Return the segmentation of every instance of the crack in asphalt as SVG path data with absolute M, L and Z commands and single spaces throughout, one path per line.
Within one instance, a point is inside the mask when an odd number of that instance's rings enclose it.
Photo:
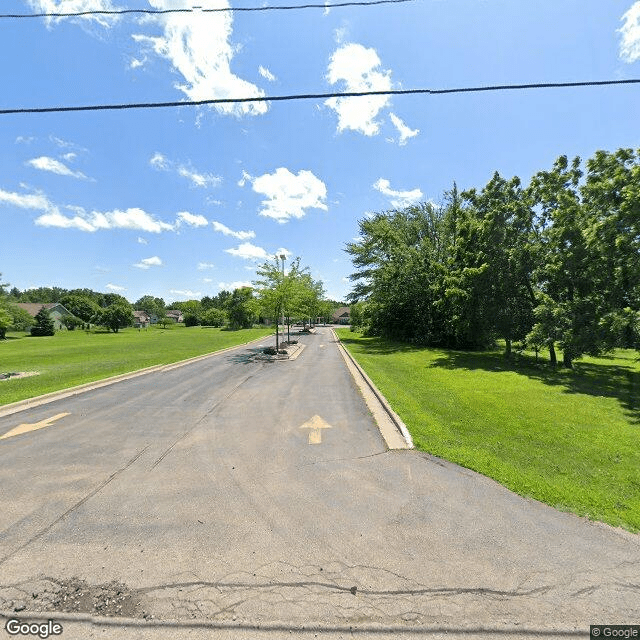
M 240 387 L 257 373 L 257 371 L 255 371 L 246 376 L 222 398 L 217 401 L 195 422 L 191 428 L 187 430 L 172 443 L 155 461 L 150 468 L 149 471 L 153 470 L 171 451 L 178 443 L 186 437 L 194 430 L 220 406 L 224 402 L 236 392 Z M 265 365 L 260 365 L 258 368 L 259 371 Z
M 58 523 L 84 504 L 103 489 L 119 475 L 126 470 L 140 458 L 147 450 L 151 445 L 149 444 L 142 449 L 122 467 L 114 472 L 94 489 L 87 494 L 54 520 L 50 524 L 43 528 L 21 545 L 1 558 L 0 559 L 0 566 L 47 533 Z

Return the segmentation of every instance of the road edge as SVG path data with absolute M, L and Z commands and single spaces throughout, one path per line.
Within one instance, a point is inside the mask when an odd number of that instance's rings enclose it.
M 412 438 L 404 422 L 392 408 L 387 400 L 353 357 L 344 346 L 333 328 L 331 330 L 340 352 L 351 374 L 375 420 L 389 450 L 401 449 L 414 449 Z
M 167 371 L 209 358 L 233 350 L 238 349 L 257 342 L 269 339 L 268 335 L 247 342 L 172 363 L 156 365 L 79 385 L 60 390 L 8 404 L 0 407 L 0 418 L 17 413 L 21 411 L 43 405 L 61 399 L 78 395 L 92 390 L 151 373 L 162 371 Z

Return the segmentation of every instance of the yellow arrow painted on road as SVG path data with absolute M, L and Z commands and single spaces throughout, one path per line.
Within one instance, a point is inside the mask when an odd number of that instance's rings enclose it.
M 321 429 L 333 428 L 318 415 L 315 415 L 298 428 L 303 429 L 310 429 L 308 439 L 308 444 L 321 444 Z
M 10 431 L 1 436 L 0 439 L 3 439 L 44 428 L 50 426 L 58 420 L 70 414 L 71 413 L 61 413 L 52 417 L 33 424 L 21 424 Z

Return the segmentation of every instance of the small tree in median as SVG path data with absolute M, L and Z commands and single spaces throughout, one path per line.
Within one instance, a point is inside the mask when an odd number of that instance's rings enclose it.
M 31 329 L 31 335 L 36 337 L 45 336 L 53 336 L 55 333 L 55 328 L 54 323 L 45 307 L 43 306 L 35 317 L 36 324 Z

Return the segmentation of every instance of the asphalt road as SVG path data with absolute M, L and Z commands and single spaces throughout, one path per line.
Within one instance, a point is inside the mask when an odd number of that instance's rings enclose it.
M 252 357 L 256 349 L 243 348 L 172 370 L 150 374 L 0 418 L 0 438 L 21 425 L 24 432 L 0 440 L 0 611 L 23 618 L 43 608 L 79 613 L 46 615 L 65 624 L 64 638 L 125 638 L 438 637 L 588 637 L 589 623 L 640 623 L 640 537 L 587 521 L 515 495 L 478 474 L 415 451 L 388 451 L 327 328 L 316 334 L 298 338 L 307 346 L 295 361 L 265 362 Z M 126 616 L 109 621 L 102 614 Z

